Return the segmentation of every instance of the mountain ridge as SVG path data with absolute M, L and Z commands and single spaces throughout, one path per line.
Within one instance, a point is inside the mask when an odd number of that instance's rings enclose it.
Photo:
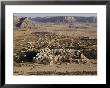
M 85 22 L 92 23 L 96 23 L 97 21 L 96 17 L 90 17 L 76 16 L 51 16 L 49 17 L 41 17 L 31 18 L 32 21 L 36 22 L 47 23 L 48 22 L 57 23 L 61 22 L 62 23 L 67 23 L 80 22 Z

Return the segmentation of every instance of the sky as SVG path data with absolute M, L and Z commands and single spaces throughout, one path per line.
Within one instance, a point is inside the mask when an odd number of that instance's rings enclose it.
M 89 17 L 96 17 L 98 15 L 95 13 L 14 13 L 14 16 L 18 16 L 27 17 L 35 18 L 36 17 L 40 17 L 53 16 L 76 16 Z

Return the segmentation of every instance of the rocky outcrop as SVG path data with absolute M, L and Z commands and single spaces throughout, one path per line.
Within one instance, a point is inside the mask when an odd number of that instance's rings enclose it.
M 14 16 L 14 28 L 29 28 L 30 29 L 35 28 L 35 24 L 32 22 L 31 18 L 26 17 L 22 17 Z

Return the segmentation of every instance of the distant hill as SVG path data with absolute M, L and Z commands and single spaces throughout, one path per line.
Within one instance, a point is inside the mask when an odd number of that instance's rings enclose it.
M 55 16 L 51 17 L 53 16 L 43 17 L 38 17 L 34 18 L 24 17 L 14 16 L 14 29 L 19 28 L 29 28 L 27 29 L 35 28 L 35 24 L 40 22 L 41 23 L 49 23 L 47 22 L 54 23 L 72 23 L 76 22 L 91 23 L 96 23 L 97 21 L 96 17 L 87 17 L 73 16 Z
M 88 17 L 74 16 L 55 16 L 51 17 L 40 17 L 32 18 L 32 21 L 37 22 L 41 22 L 45 23 L 49 22 L 56 23 L 67 23 L 80 22 L 85 22 L 92 23 L 96 23 L 97 21 L 96 17 Z

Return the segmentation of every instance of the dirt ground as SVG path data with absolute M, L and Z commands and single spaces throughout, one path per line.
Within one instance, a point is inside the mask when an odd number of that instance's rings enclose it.
M 97 60 L 90 59 L 87 63 L 83 64 L 84 63 L 79 64 L 75 63 L 69 64 L 71 63 L 64 63 L 60 65 L 55 64 L 53 65 L 46 65 L 34 63 L 14 63 L 13 68 L 13 74 L 16 75 L 97 75 Z M 96 38 L 97 34 L 96 29 L 96 27 L 91 27 L 91 26 L 87 28 L 77 28 L 77 30 L 73 31 L 69 30 L 71 31 L 64 31 L 67 29 L 67 25 L 56 25 L 52 26 L 48 25 L 43 25 L 45 26 L 40 26 L 39 28 L 35 29 L 30 29 L 32 30 L 26 29 L 22 30 L 18 29 L 20 30 L 14 30 L 14 49 L 18 51 L 22 49 L 28 41 L 29 42 L 36 42 L 36 36 L 32 34 L 36 32 L 38 32 L 44 31 L 47 32 L 47 31 L 50 32 L 55 32 L 57 34 L 62 34 L 68 36 L 75 36 L 73 37 L 86 36 Z
M 53 65 L 46 65 L 34 63 L 28 63 L 14 64 L 14 75 L 97 75 L 97 64 L 95 60 L 90 60 L 88 63 L 84 64 L 78 64 L 74 63 L 70 64 L 68 63 L 64 63 L 60 65 L 55 64 Z

